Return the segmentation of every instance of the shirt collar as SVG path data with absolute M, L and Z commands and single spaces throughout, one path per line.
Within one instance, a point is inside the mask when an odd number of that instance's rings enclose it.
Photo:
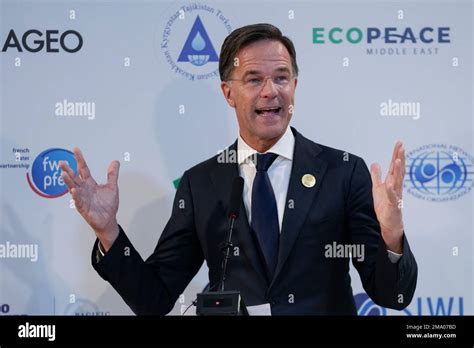
M 284 134 L 266 153 L 274 153 L 291 161 L 293 158 L 294 147 L 295 143 L 295 139 L 293 134 L 289 126 L 288 126 Z M 248 157 L 258 152 L 247 144 L 241 136 L 240 133 L 237 141 L 238 157 L 238 165 L 242 164 Z

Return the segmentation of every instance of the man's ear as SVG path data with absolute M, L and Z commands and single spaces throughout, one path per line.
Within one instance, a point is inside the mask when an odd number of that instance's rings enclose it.
M 223 93 L 226 100 L 229 105 L 230 106 L 234 108 L 236 104 L 231 95 L 231 89 L 227 82 L 223 81 L 221 83 L 221 88 Z

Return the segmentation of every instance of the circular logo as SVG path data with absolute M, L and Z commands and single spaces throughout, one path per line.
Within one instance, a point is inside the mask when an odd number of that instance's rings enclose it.
M 309 174 L 305 174 L 302 178 L 302 183 L 305 187 L 310 188 L 316 185 L 316 179 L 313 175 Z
M 460 148 L 456 146 L 441 144 L 426 145 L 407 153 L 407 177 L 404 182 L 408 192 L 418 198 L 430 201 L 445 201 L 457 199 L 471 190 L 472 186 L 473 167 L 474 163 L 473 157 Z
M 376 304 L 371 300 L 367 294 L 363 293 L 359 293 L 354 296 L 355 304 L 356 302 L 357 314 L 360 316 L 383 316 L 387 315 L 387 309 Z
M 33 191 L 42 197 L 49 198 L 53 198 L 60 197 L 69 191 L 61 176 L 61 170 L 59 166 L 59 161 L 66 161 L 73 171 L 77 174 L 77 164 L 72 152 L 68 150 L 57 148 L 45 150 L 36 157 L 31 168 L 31 178 L 29 173 L 27 173 L 27 180 Z
M 162 35 L 160 45 L 166 60 L 174 72 L 181 75 L 190 80 L 202 80 L 217 77 L 219 77 L 218 64 L 219 58 L 218 49 L 225 38 L 232 30 L 228 17 L 220 10 L 206 4 L 194 3 L 188 5 L 184 5 L 171 16 L 168 20 Z

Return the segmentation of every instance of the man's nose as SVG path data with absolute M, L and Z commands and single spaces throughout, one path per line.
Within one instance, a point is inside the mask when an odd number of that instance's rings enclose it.
M 260 94 L 263 97 L 273 97 L 277 95 L 278 94 L 278 90 L 276 85 L 271 77 L 268 77 L 264 80 Z

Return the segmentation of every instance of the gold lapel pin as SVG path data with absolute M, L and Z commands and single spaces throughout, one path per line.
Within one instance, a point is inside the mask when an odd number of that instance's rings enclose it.
M 313 175 L 309 174 L 304 174 L 302 178 L 302 184 L 306 187 L 310 188 L 316 185 L 316 179 Z

